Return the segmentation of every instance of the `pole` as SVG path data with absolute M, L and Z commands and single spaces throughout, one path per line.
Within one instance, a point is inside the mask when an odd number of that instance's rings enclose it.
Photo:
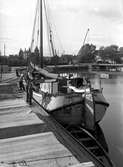
M 94 116 L 93 119 L 94 123 L 94 127 L 93 127 L 95 131 L 96 125 L 96 106 L 95 102 L 94 93 L 91 91 L 93 103 L 93 110 L 94 114 L 93 112 Z
M 1 77 L 1 83 L 2 81 L 2 73 L 3 69 L 2 64 L 1 62 L 1 75 L 0 79 Z
M 83 42 L 83 46 L 84 46 L 88 33 L 90 29 L 88 28 Z
M 6 47 L 4 43 L 4 57 L 6 53 L 5 54 Z
M 82 47 L 80 49 L 77 55 L 81 55 L 83 48 L 84 47 L 87 36 L 90 29 L 88 28 L 85 35 Z
M 41 68 L 43 68 L 43 16 L 42 5 L 42 1 L 44 0 L 40 0 L 40 56 L 41 64 Z

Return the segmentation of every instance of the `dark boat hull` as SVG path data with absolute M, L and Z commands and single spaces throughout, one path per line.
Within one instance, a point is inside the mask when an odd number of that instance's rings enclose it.
M 72 125 L 76 126 L 81 124 L 84 127 L 88 129 L 94 129 L 95 123 L 101 121 L 106 111 L 106 107 L 105 103 L 99 103 L 99 101 L 95 100 L 95 112 L 94 110 L 94 106 L 93 99 L 88 96 L 85 98 L 84 96 L 83 98 L 81 94 L 74 93 L 67 95 L 63 95 L 53 96 L 46 94 L 36 93 L 38 92 L 33 91 L 33 98 L 50 114 L 59 122 L 63 125 Z M 102 96 L 99 93 L 100 97 Z M 98 97 L 99 96 L 95 97 L 98 98 Z
M 98 91 L 94 91 L 96 92 L 93 92 L 93 96 L 90 95 L 92 94 L 88 94 L 86 97 L 85 103 L 86 111 L 87 115 L 93 115 L 94 118 L 96 123 L 100 122 L 103 118 L 106 112 L 107 108 L 109 105 L 105 99 L 102 93 L 103 92 Z
M 38 93 L 34 91 L 33 92 L 33 97 L 44 109 L 45 110 L 50 114 L 52 114 L 55 118 L 57 120 L 62 124 L 75 125 L 82 124 L 84 122 L 84 118 L 83 116 L 84 110 L 83 99 L 81 95 L 76 94 L 72 95 L 68 95 L 64 96 L 63 95 L 54 97 L 55 96 L 45 97 L 45 99 L 44 101 L 43 95 Z

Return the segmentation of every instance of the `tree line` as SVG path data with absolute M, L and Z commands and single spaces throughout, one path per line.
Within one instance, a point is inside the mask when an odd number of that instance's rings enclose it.
M 41 60 L 40 57 L 39 53 L 39 49 L 36 47 L 33 53 L 32 51 L 31 53 L 30 49 L 26 50 L 25 48 L 24 52 L 22 49 L 20 49 L 18 54 L 14 55 L 4 56 L 0 56 L 0 64 L 4 65 L 15 66 L 27 66 L 30 61 L 34 63 L 35 64 L 39 65 Z M 65 64 L 72 63 L 72 61 L 74 57 L 73 55 L 72 55 L 65 54 L 60 57 L 56 55 L 52 57 L 45 57 L 43 58 L 44 64 L 45 65 L 50 65 Z
M 116 45 L 112 45 L 104 47 L 105 46 L 103 46 L 98 49 L 96 49 L 96 46 L 92 44 L 85 44 L 85 45 L 81 47 L 77 55 L 64 54 L 59 57 L 56 53 L 56 55 L 52 57 L 44 57 L 44 65 L 60 65 L 82 63 L 119 63 L 123 63 L 123 47 L 119 47 Z M 12 66 L 27 66 L 30 61 L 31 61 L 35 64 L 40 64 L 41 59 L 40 61 L 39 49 L 36 47 L 33 53 L 32 51 L 31 53 L 30 49 L 26 50 L 26 49 L 24 50 L 20 49 L 18 54 L 14 55 L 4 56 L 0 56 L 0 64 L 2 64 Z
M 95 63 L 93 62 L 106 63 L 123 63 L 123 47 L 119 47 L 116 45 L 112 45 L 104 47 L 104 46 L 101 47 L 97 50 L 95 45 L 91 44 L 87 44 L 83 46 L 82 46 L 79 52 L 78 53 L 78 61 L 82 63 L 83 62 L 88 62 Z

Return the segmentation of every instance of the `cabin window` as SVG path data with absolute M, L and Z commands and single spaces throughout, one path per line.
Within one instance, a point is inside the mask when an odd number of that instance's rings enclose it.
M 46 80 L 45 82 L 41 83 L 40 84 L 40 90 L 44 92 L 45 93 L 53 94 L 57 94 L 58 92 L 58 82 L 57 82 L 54 80 Z
M 58 84 L 58 91 L 59 93 L 63 93 L 66 94 L 67 92 L 67 79 L 65 78 L 63 79 L 61 79 Z
M 58 92 L 58 83 L 57 82 L 53 82 L 52 85 L 52 92 L 53 94 L 57 94 Z
M 85 85 L 84 84 L 83 78 L 73 78 L 75 79 L 71 79 L 70 83 L 71 85 L 77 87 L 75 88 L 79 88 Z
M 51 95 L 52 91 L 52 83 L 50 82 L 48 83 L 41 83 L 40 86 L 40 90 L 46 93 L 50 93 Z

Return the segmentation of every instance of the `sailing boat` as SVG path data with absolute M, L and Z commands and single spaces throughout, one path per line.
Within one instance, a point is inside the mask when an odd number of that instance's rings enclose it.
M 84 78 L 80 77 L 62 77 L 60 76 L 56 73 L 51 73 L 44 69 L 43 66 L 43 29 L 42 4 L 42 0 L 40 0 L 40 47 L 41 65 L 40 67 L 30 62 L 31 75 L 33 76 L 33 99 L 40 104 L 43 109 L 54 117 L 57 121 L 63 125 L 69 125 L 76 126 L 81 125 L 88 129 L 94 130 L 95 124 L 100 121 L 101 121 L 105 113 L 107 108 L 109 105 L 105 99 L 103 95 L 101 90 L 97 89 L 96 90 L 92 88 L 91 82 L 90 82 Z M 50 38 L 51 48 L 53 48 L 52 42 L 52 38 L 51 29 L 50 32 Z

